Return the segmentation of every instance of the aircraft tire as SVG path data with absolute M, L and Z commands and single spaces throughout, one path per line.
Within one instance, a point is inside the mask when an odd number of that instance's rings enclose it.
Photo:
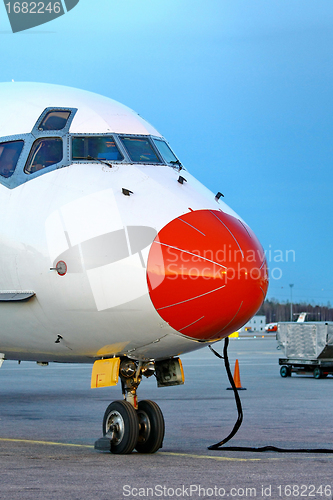
M 162 446 L 165 430 L 165 424 L 162 412 L 158 405 L 154 401 L 146 400 L 138 402 L 137 416 L 139 420 L 139 437 L 135 447 L 139 453 L 154 453 Z
M 110 431 L 110 427 L 114 424 L 115 428 L 113 433 L 113 437 L 111 441 L 111 453 L 118 454 L 128 454 L 132 452 L 138 440 L 139 432 L 138 418 L 134 407 L 128 402 L 124 400 L 119 400 L 111 403 L 106 409 L 103 420 L 103 435 L 106 435 Z

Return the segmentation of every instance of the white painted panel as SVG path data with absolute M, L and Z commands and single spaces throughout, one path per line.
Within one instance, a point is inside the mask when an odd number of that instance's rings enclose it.
M 48 248 L 51 262 L 53 262 L 56 257 L 68 249 L 68 245 L 67 240 L 64 233 L 64 230 L 59 212 L 60 211 L 55 211 L 46 219 L 45 226 L 46 235 Z
M 76 200 L 65 205 L 61 208 L 61 212 L 66 230 L 69 236 L 71 246 L 72 246 L 100 235 L 108 233 L 122 228 L 122 223 L 112 189 L 108 189 L 94 193 Z
M 142 267 L 141 259 L 137 253 L 127 258 L 102 267 L 87 271 L 88 277 L 98 311 L 103 310 L 127 303 L 148 293 L 146 278 L 146 269 Z

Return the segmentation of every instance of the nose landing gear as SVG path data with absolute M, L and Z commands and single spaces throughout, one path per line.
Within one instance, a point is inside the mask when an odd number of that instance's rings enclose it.
M 107 408 L 103 420 L 103 435 L 110 439 L 111 448 L 110 452 L 117 454 L 127 454 L 132 452 L 138 440 L 139 434 L 139 428 L 137 415 L 135 409 L 129 402 L 122 400 L 112 402 Z
M 139 362 L 138 365 L 126 359 L 121 362 L 119 372 L 121 378 L 124 400 L 116 401 L 112 402 L 107 408 L 103 420 L 103 437 L 95 443 L 95 448 L 110 451 L 115 454 L 129 454 L 135 449 L 140 453 L 154 453 L 162 446 L 165 430 L 165 425 L 163 415 L 161 410 L 155 402 L 148 400 L 137 402 L 137 388 L 141 381 L 142 375 L 151 376 L 154 372 L 152 362 L 146 363 Z
M 154 453 L 162 446 L 165 430 L 164 418 L 161 410 L 157 404 L 153 401 L 147 400 L 139 401 L 137 414 L 139 421 L 139 433 L 138 440 L 135 446 L 136 450 L 140 453 Z

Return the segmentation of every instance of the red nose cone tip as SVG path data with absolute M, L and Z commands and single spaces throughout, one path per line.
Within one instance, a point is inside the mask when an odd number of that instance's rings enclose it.
M 150 250 L 147 269 L 147 277 L 150 297 L 158 313 L 169 325 L 182 334 L 190 338 L 203 341 L 220 339 L 227 336 L 242 326 L 256 313 L 266 296 L 268 285 L 268 276 L 266 260 L 262 246 L 250 228 L 236 218 L 221 211 L 213 210 L 201 210 L 190 212 L 175 219 L 166 225 L 156 237 Z

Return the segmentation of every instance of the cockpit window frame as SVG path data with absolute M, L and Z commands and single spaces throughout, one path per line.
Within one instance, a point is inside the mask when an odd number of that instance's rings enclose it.
M 16 187 L 24 182 L 22 179 L 26 176 L 23 171 L 27 157 L 27 153 L 29 152 L 34 141 L 34 138 L 32 138 L 31 134 L 18 134 L 16 135 L 0 137 L 0 141 L 1 143 L 17 141 L 23 141 L 24 143 L 22 150 L 17 162 L 15 169 L 13 173 L 10 177 L 6 178 L 1 176 L 0 179 L 0 183 L 5 186 L 11 189 Z
M 73 164 L 92 163 L 100 163 L 99 159 L 74 159 L 72 151 L 72 139 L 78 137 L 112 137 L 118 149 L 123 156 L 123 160 L 102 160 L 111 164 L 130 164 L 162 166 L 168 166 L 174 168 L 178 168 L 178 166 L 166 161 L 155 144 L 154 139 L 165 142 L 174 156 L 178 161 L 178 158 L 164 137 L 160 136 L 140 134 L 128 134 L 107 132 L 109 133 L 71 133 L 69 136 L 69 147 L 70 151 L 69 156 Z M 155 162 L 146 162 L 144 161 L 140 162 L 132 160 L 121 139 L 124 137 L 142 138 L 147 139 L 157 157 L 160 161 L 159 163 Z
M 14 167 L 12 173 L 11 171 L 10 175 L 5 175 L 1 173 L 0 174 L 0 178 L 3 180 L 8 180 L 13 176 L 22 156 L 25 143 L 25 141 L 21 138 L 17 139 L 5 140 L 0 140 L 0 146 L 7 144 L 20 143 L 22 142 L 23 144 L 20 151 Z M 0 160 L 1 162 L 1 158 Z
M 60 107 L 53 106 L 45 108 L 37 120 L 31 132 L 31 133 L 0 137 L 0 142 L 9 142 L 19 140 L 24 140 L 24 145 L 22 150 L 14 172 L 11 177 L 8 178 L 0 177 L 0 183 L 10 189 L 14 189 L 22 184 L 48 172 L 68 166 L 72 163 L 70 159 L 70 141 L 69 130 L 78 108 Z M 63 142 L 63 158 L 61 162 L 49 166 L 32 173 L 28 173 L 24 172 L 25 166 L 29 156 L 32 146 L 36 140 L 51 137 L 61 138 Z M 60 130 L 39 130 L 39 126 L 49 111 L 70 111 L 70 115 L 64 128 Z
M 46 114 L 41 122 L 39 126 L 39 131 L 43 131 L 43 132 L 52 130 L 53 131 L 60 131 L 66 128 L 68 120 L 71 114 L 71 111 L 67 110 L 53 110 L 46 113 Z M 58 126 L 53 126 L 48 126 L 48 123 L 56 121 L 56 123 L 58 119 Z M 66 118 L 60 116 L 56 117 L 51 115 L 57 115 L 58 113 L 58 115 L 63 114 L 67 116 Z M 63 126 L 59 126 L 60 124 Z
M 53 134 L 40 135 L 40 136 L 36 138 L 31 134 L 25 134 L 8 136 L 0 138 L 0 143 L 22 140 L 24 143 L 20 156 L 17 162 L 16 167 L 11 177 L 7 178 L 0 176 L 0 183 L 10 189 L 13 189 L 28 181 L 54 170 L 69 166 L 71 162 L 69 158 L 68 135 L 57 134 L 53 132 Z M 63 157 L 62 161 L 31 173 L 24 172 L 25 167 L 33 145 L 38 139 L 42 139 L 43 137 L 48 138 L 54 137 L 57 138 L 61 138 L 63 142 Z
M 158 149 L 158 147 L 155 142 L 155 141 L 159 141 L 165 143 L 170 150 L 171 152 L 179 163 L 180 164 L 168 162 L 165 158 L 164 159 L 163 153 L 158 150 L 166 165 L 174 167 L 177 166 L 178 169 L 178 167 L 181 163 L 179 159 L 170 146 L 170 144 L 164 138 L 164 137 L 151 136 L 151 138 L 154 140 L 152 141 L 156 149 Z
M 23 141 L 24 144 L 13 174 L 9 177 L 0 176 L 0 184 L 10 189 L 13 189 L 41 175 L 75 164 L 81 164 L 94 163 L 96 164 L 107 163 L 119 165 L 141 165 L 149 167 L 165 167 L 178 168 L 180 167 L 166 162 L 154 142 L 154 138 L 166 142 L 166 143 L 174 155 L 178 159 L 168 143 L 163 136 L 158 136 L 147 134 L 132 134 L 108 132 L 104 133 L 70 133 L 69 129 L 76 112 L 77 108 L 59 107 L 49 107 L 45 109 L 36 122 L 31 133 L 13 135 L 0 137 L 0 142 L 6 142 Z M 94 160 L 72 160 L 72 137 L 81 137 L 94 137 L 112 136 L 120 152 L 125 157 L 121 160 L 98 161 L 98 159 Z M 47 138 L 61 138 L 63 142 L 63 158 L 61 162 L 53 164 L 31 173 L 25 172 L 25 167 L 33 145 L 38 139 Z M 160 159 L 160 163 L 140 162 L 136 162 L 132 161 L 128 154 L 126 149 L 121 140 L 121 137 L 143 138 L 147 139 L 156 155 L 156 157 Z M 37 128 L 48 112 L 57 110 L 72 111 L 64 129 L 42 131 Z
M 63 163 L 64 157 L 66 153 L 64 141 L 63 137 L 55 136 L 48 136 L 46 137 L 41 137 L 35 140 L 30 149 L 24 168 L 24 173 L 30 176 L 38 172 L 43 171 L 45 172 L 56 169 Z M 59 162 L 55 162 L 47 166 L 44 166 L 34 171 L 29 171 L 29 167 L 31 167 L 31 162 L 33 159 L 33 153 L 37 153 L 34 150 L 35 146 L 37 146 L 39 142 L 45 140 L 47 141 L 54 140 L 52 139 L 60 140 L 62 144 L 62 157 Z
M 116 134 L 116 138 L 117 138 L 123 149 L 126 153 L 126 157 L 128 158 L 128 163 L 131 164 L 146 165 L 150 165 L 161 166 L 166 165 L 166 163 L 163 158 L 159 152 L 152 139 L 153 137 L 152 135 L 138 134 Z M 123 143 L 122 138 L 126 138 L 126 137 L 142 139 L 142 138 L 147 139 L 153 150 L 156 155 L 156 157 L 160 159 L 160 162 L 147 162 L 143 161 L 141 162 L 137 161 L 133 161 L 130 156 L 130 154 L 127 150 L 125 145 Z
M 39 117 L 34 126 L 31 133 L 35 136 L 49 136 L 47 135 L 56 136 L 54 135 L 62 136 L 68 134 L 71 125 L 75 115 L 77 111 L 77 108 L 63 107 L 49 107 L 44 109 L 44 110 Z M 61 129 L 49 130 L 40 130 L 40 126 L 48 113 L 53 111 L 66 111 L 70 112 L 70 116 L 68 118 L 65 127 Z
M 110 132 L 108 133 L 71 133 L 69 136 L 69 156 L 71 163 L 75 164 L 90 163 L 94 164 L 99 164 L 102 162 L 113 164 L 117 164 L 128 163 L 128 158 L 126 152 L 120 143 L 118 139 L 116 134 Z M 120 153 L 122 154 L 123 158 L 122 160 L 111 160 L 105 159 L 107 160 L 91 159 L 74 159 L 72 149 L 72 142 L 73 138 L 77 138 L 78 137 L 112 137 Z

